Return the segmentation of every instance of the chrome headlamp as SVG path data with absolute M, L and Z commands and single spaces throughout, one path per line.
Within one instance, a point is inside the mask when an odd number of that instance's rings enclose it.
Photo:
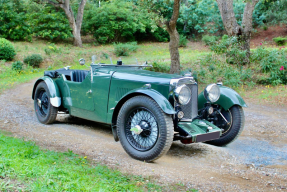
M 204 96 L 206 100 L 212 103 L 216 102 L 219 99 L 220 95 L 220 89 L 218 85 L 215 84 L 211 84 L 207 86 L 204 91 Z
M 190 101 L 191 97 L 191 91 L 186 85 L 182 85 L 178 87 L 177 87 L 174 92 L 174 98 L 178 103 L 182 105 L 186 105 Z

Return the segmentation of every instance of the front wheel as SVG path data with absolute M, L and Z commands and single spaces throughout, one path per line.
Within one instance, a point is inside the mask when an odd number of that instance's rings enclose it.
M 58 108 L 53 106 L 52 105 L 50 102 L 50 95 L 49 90 L 45 82 L 42 82 L 38 84 L 35 91 L 34 100 L 34 107 L 36 115 L 39 121 L 44 124 L 50 124 L 54 122 L 56 118 L 58 110 Z
M 206 143 L 218 146 L 224 146 L 234 141 L 240 134 L 243 130 L 245 121 L 244 112 L 241 106 L 234 105 L 236 106 L 233 106 L 229 109 L 227 111 L 223 109 L 221 111 L 222 116 L 219 114 L 217 114 L 217 122 L 212 122 L 217 126 L 222 129 L 222 134 L 220 138 L 218 139 L 206 142 Z M 228 121 L 228 124 L 225 123 L 225 120 Z
M 150 162 L 155 160 L 159 158 L 167 152 L 172 144 L 174 132 L 173 122 L 171 116 L 165 114 L 154 100 L 148 97 L 144 96 L 137 96 L 132 98 L 125 102 L 120 111 L 118 116 L 117 125 L 117 131 L 121 144 L 126 152 L 132 157 L 139 160 Z

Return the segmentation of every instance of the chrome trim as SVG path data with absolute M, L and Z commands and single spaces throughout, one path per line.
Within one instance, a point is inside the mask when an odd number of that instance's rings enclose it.
M 182 84 L 197 84 L 193 77 L 181 77 L 183 78 L 171 79 L 170 82 L 170 91 L 174 90 L 177 86 L 178 86 Z M 179 83 L 180 81 L 180 84 Z

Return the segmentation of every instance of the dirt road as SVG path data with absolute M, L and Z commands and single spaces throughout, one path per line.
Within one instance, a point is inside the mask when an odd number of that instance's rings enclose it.
M 101 162 L 111 167 L 117 168 L 124 172 L 139 175 L 143 175 L 154 179 L 163 184 L 176 183 L 174 184 L 183 183 L 190 188 L 194 188 L 204 191 L 263 191 L 280 190 L 287 191 L 287 109 L 280 107 L 261 106 L 246 102 L 250 107 L 245 109 L 246 121 L 244 131 L 238 140 L 226 147 L 221 148 L 205 144 L 198 144 L 184 145 L 179 142 L 174 142 L 168 153 L 154 163 L 147 163 L 135 160 L 129 157 L 122 148 L 119 142 L 114 142 L 110 128 L 90 121 L 82 120 L 75 118 L 70 118 L 66 115 L 58 115 L 56 124 L 48 125 L 43 125 L 38 122 L 33 109 L 33 101 L 31 98 L 31 92 L 34 81 L 16 87 L 3 93 L 0 97 L 0 129 L 12 132 L 15 136 L 32 140 L 44 148 L 66 151 L 69 149 L 79 154 L 85 155 L 96 162 Z

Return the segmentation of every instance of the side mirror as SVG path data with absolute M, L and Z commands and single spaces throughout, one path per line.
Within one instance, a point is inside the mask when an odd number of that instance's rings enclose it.
M 79 61 L 80 66 L 81 65 L 85 65 L 85 61 L 82 57 Z

